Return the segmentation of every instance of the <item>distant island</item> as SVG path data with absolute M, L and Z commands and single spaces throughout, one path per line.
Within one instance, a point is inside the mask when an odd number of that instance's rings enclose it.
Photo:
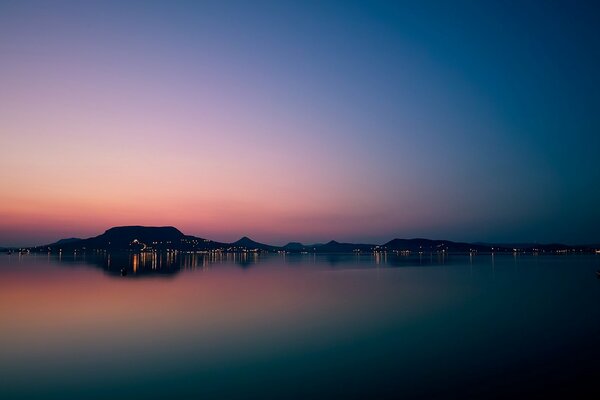
M 600 246 L 589 245 L 585 246 L 572 246 L 561 244 L 497 244 L 456 242 L 448 240 L 434 240 L 421 238 L 407 239 L 394 239 L 382 244 L 342 243 L 333 240 L 327 243 L 311 244 L 304 244 L 297 242 L 291 242 L 283 246 L 276 246 L 257 242 L 247 237 L 243 237 L 236 242 L 226 243 L 184 234 L 175 227 L 120 226 L 111 228 L 100 235 L 86 239 L 74 238 L 62 239 L 54 243 L 19 250 L 44 252 L 103 251 L 124 251 L 143 252 L 166 251 L 202 252 L 311 253 L 351 253 L 392 252 L 400 254 L 423 253 L 512 253 L 516 252 L 533 253 L 549 253 L 600 252 Z

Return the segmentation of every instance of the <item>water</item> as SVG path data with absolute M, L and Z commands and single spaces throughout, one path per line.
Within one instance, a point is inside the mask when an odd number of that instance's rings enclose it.
M 594 384 L 600 377 L 600 282 L 594 274 L 600 267 L 600 255 L 563 256 L 483 255 L 472 256 L 320 255 L 246 255 L 208 256 L 188 254 L 141 255 L 100 253 L 80 255 L 0 255 L 0 398 L 58 398 L 62 399 L 125 398 L 312 398 L 316 397 L 389 398 L 543 397 L 594 394 Z

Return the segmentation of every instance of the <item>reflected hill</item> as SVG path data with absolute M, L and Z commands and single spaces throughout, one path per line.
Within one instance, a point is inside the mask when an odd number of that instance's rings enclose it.
M 210 266 L 222 264 L 233 264 L 245 269 L 259 263 L 262 256 L 257 253 L 222 253 L 218 252 L 208 253 L 180 252 L 176 251 L 164 252 L 135 252 L 117 251 L 113 252 L 95 251 L 76 252 L 63 252 L 53 255 L 53 260 L 63 264 L 74 266 L 84 264 L 100 269 L 110 276 L 130 278 L 157 277 L 172 277 L 184 270 L 208 269 Z
M 74 266 L 83 264 L 103 270 L 107 275 L 118 277 L 137 278 L 155 276 L 169 277 L 173 276 L 181 271 L 181 263 L 180 256 L 175 253 L 155 253 L 121 252 L 76 252 L 61 252 L 54 256 L 54 260 L 62 264 Z
M 336 269 L 341 268 L 377 268 L 420 267 L 449 265 L 465 262 L 465 256 L 472 260 L 478 258 L 482 260 L 491 256 L 487 255 L 476 256 L 468 255 L 426 254 L 366 253 L 361 254 L 335 253 L 290 254 L 276 253 L 237 253 L 217 252 L 203 253 L 170 251 L 172 252 L 135 252 L 117 251 L 113 252 L 97 251 L 75 252 L 61 252 L 57 254 L 47 253 L 53 261 L 72 267 L 84 264 L 101 270 L 108 275 L 114 277 L 132 279 L 150 277 L 159 277 L 168 278 L 173 277 L 183 271 L 204 271 L 221 266 L 234 266 L 244 269 L 269 266 L 277 268 L 293 268 L 297 266 Z

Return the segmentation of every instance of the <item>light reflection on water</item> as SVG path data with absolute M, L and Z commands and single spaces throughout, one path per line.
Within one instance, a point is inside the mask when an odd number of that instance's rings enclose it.
M 401 255 L 389 253 L 335 254 L 308 254 L 238 253 L 214 252 L 203 253 L 187 252 L 117 252 L 111 253 L 98 251 L 86 253 L 35 253 L 27 256 L 36 259 L 45 258 L 49 262 L 58 262 L 63 264 L 78 265 L 85 264 L 100 268 L 109 275 L 136 278 L 152 276 L 168 276 L 187 270 L 207 269 L 215 265 L 236 265 L 243 268 L 249 268 L 257 264 L 265 265 L 282 264 L 290 266 L 297 265 L 317 267 L 316 268 L 341 266 L 347 268 L 437 266 L 455 263 L 464 263 L 463 257 L 451 257 L 446 254 L 427 254 Z M 475 259 L 489 261 L 483 256 Z M 19 254 L 13 257 L 26 257 Z M 469 261 L 473 262 L 472 254 Z
M 582 387 L 599 374 L 597 340 L 600 329 L 600 280 L 595 279 L 599 256 L 438 256 L 356 255 L 158 254 L 103 254 L 0 256 L 0 397 L 110 398 L 131 396 L 154 398 L 168 396 L 239 397 L 390 396 L 402 392 L 406 397 L 442 395 L 508 395 L 531 392 L 541 394 Z M 120 277 L 123 266 L 130 273 Z

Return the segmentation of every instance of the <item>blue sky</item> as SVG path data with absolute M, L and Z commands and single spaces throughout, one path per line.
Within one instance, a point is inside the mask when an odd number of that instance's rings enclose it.
M 13 146 L 1 163 L 0 244 L 34 243 L 59 237 L 92 235 L 115 224 L 176 225 L 188 233 L 228 241 L 245 234 L 268 242 L 337 240 L 384 241 L 394 237 L 425 237 L 475 241 L 600 242 L 599 179 L 600 71 L 599 10 L 593 3 L 548 1 L 502 2 L 354 2 L 350 1 L 258 2 L 26 2 L 1 1 L 0 6 L 0 117 L 0 138 Z M 27 184 L 42 174 L 51 174 L 55 184 Z M 170 181 L 168 188 L 151 183 Z

